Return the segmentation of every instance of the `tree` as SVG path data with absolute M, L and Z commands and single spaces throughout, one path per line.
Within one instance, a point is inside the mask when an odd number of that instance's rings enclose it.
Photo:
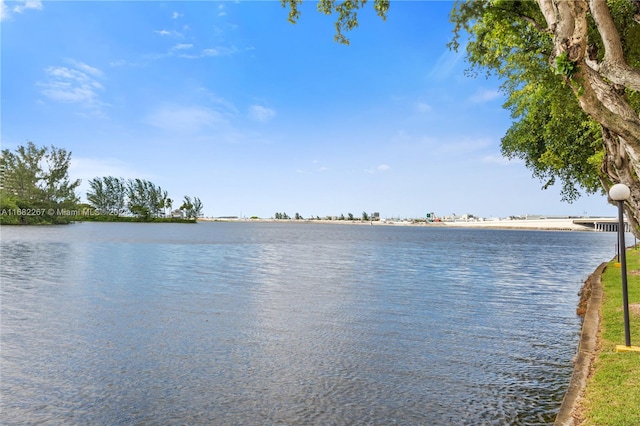
M 149 185 L 146 181 L 138 178 L 134 179 L 131 179 L 127 182 L 128 194 L 127 208 L 129 209 L 130 213 L 137 217 L 141 217 L 145 219 L 149 219 L 151 215 L 150 203 L 147 189 Z
M 198 197 L 194 197 L 193 204 L 193 215 L 194 219 L 202 216 L 203 212 L 203 205 L 201 201 Z
M 184 196 L 183 203 L 180 208 L 180 210 L 184 211 L 185 213 L 186 218 L 188 219 L 192 218 L 193 203 L 192 202 L 191 198 L 188 196 Z
M 502 142 L 504 155 L 522 157 L 537 177 L 545 178 L 550 185 L 557 179 L 562 181 L 565 198 L 574 199 L 580 187 L 590 193 L 600 187 L 606 192 L 614 183 L 624 183 L 630 187 L 632 196 L 624 205 L 635 235 L 640 235 L 637 224 L 640 217 L 640 118 L 638 114 L 640 103 L 640 32 L 637 3 L 620 0 L 581 0 L 571 1 L 541 0 L 515 2 L 500 1 L 459 3 L 453 13 L 456 38 L 463 29 L 471 36 L 466 52 L 472 66 L 483 68 L 503 78 L 503 89 L 508 97 L 506 107 L 510 109 L 515 120 Z M 457 38 L 452 45 L 456 48 Z
M 159 190 L 158 194 L 157 203 L 158 212 L 157 213 L 159 216 L 161 209 L 162 211 L 162 215 L 165 216 L 166 214 L 165 210 L 168 197 L 168 192 L 165 190 Z
M 147 180 L 137 178 L 135 179 L 130 179 L 127 184 L 128 192 L 128 199 L 127 206 L 132 214 L 139 217 L 149 218 L 159 216 L 160 211 L 164 208 L 166 198 L 168 194 L 160 187 Z
M 90 187 L 90 188 L 87 192 L 86 196 L 89 203 L 100 212 L 108 211 L 107 207 L 109 203 L 105 188 L 104 182 L 104 178 L 99 178 L 97 177 L 92 179 L 88 182 Z
M 125 210 L 127 195 L 127 186 L 124 178 L 108 177 L 104 179 L 106 194 L 109 200 L 109 204 L 108 206 L 110 213 L 118 216 Z
M 38 183 L 42 178 L 42 173 L 41 165 L 46 151 L 46 147 L 37 148 L 33 142 L 28 142 L 27 146 L 19 146 L 14 153 L 7 149 L 3 150 L 0 159 L 0 167 L 2 167 L 2 186 L 6 193 L 24 201 L 40 201 L 42 198 L 38 187 Z
M 28 142 L 26 146 L 19 146 L 14 153 L 7 149 L 3 150 L 0 156 L 0 168 L 2 172 L 2 187 L 4 195 L 15 198 L 26 207 L 59 206 L 69 206 L 74 205 L 80 200 L 74 190 L 80 185 L 81 180 L 70 181 L 68 173 L 71 159 L 71 152 L 53 146 L 49 147 L 38 147 L 32 142 Z
M 202 215 L 203 205 L 201 201 L 198 197 L 194 197 L 193 199 L 189 196 L 184 196 L 184 200 L 182 205 L 180 209 L 184 211 L 187 219 L 196 219 Z
M 625 202 L 625 212 L 635 235 L 640 237 L 640 115 L 640 2 L 625 0 L 466 0 L 456 2 L 451 17 L 454 27 L 454 38 L 449 47 L 457 50 L 463 32 L 470 35 L 465 47 L 472 71 L 484 70 L 497 75 L 503 80 L 502 89 L 507 96 L 506 108 L 510 109 L 514 122 L 502 141 L 503 155 L 522 158 L 535 175 L 545 182 L 544 188 L 560 180 L 565 201 L 573 201 L 582 189 L 587 192 L 606 191 L 615 183 L 625 183 L 631 190 L 631 198 Z M 366 2 L 362 0 L 346 0 L 339 3 L 332 0 L 321 0 L 318 9 L 325 14 L 336 14 L 336 41 L 348 43 L 343 33 L 357 27 L 357 12 Z M 289 20 L 294 23 L 299 16 L 298 0 L 288 0 L 281 3 L 290 8 Z M 389 1 L 376 0 L 373 7 L 383 19 L 389 7 Z
M 101 213 L 118 216 L 122 213 L 127 202 L 127 182 L 123 179 L 110 176 L 99 178 L 97 177 L 89 181 L 90 188 L 87 192 L 87 199 L 92 206 Z
M 362 213 L 362 221 L 369 221 L 370 219 L 368 214 L 364 211 Z
M 345 44 L 349 45 L 349 39 L 344 35 L 343 31 L 350 31 L 358 26 L 357 14 L 358 10 L 366 4 L 368 0 L 345 0 L 339 3 L 334 0 L 320 0 L 317 4 L 318 11 L 326 15 L 337 13 L 338 17 L 335 24 L 336 32 L 333 40 Z M 289 22 L 296 23 L 300 15 L 298 5 L 302 3 L 302 0 L 280 0 L 283 7 L 289 7 Z M 374 0 L 374 8 L 379 16 L 384 20 L 390 4 L 390 0 Z
M 73 205 L 79 202 L 79 198 L 74 190 L 80 185 L 81 180 L 70 181 L 68 171 L 70 166 L 71 156 L 71 152 L 51 146 L 51 149 L 46 151 L 44 158 L 46 166 L 43 171 L 41 188 L 44 195 L 44 201 L 49 203 Z

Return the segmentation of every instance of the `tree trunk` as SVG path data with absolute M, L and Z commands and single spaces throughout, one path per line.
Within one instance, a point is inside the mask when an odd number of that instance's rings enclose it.
M 625 90 L 640 91 L 640 70 L 629 66 L 623 53 L 622 43 L 609 9 L 605 0 L 538 0 L 539 6 L 546 20 L 549 32 L 554 36 L 554 51 L 550 60 L 553 65 L 556 58 L 566 54 L 567 59 L 576 65 L 576 73 L 564 78 L 572 88 L 582 109 L 592 118 L 601 124 L 605 154 L 602 166 L 603 176 L 600 181 L 607 192 L 613 183 L 624 183 L 631 189 L 631 197 L 623 204 L 631 230 L 636 237 L 640 237 L 640 181 L 640 118 L 625 96 Z M 605 50 L 603 58 L 600 62 L 587 56 L 588 39 L 588 17 L 589 13 L 593 19 L 602 39 Z

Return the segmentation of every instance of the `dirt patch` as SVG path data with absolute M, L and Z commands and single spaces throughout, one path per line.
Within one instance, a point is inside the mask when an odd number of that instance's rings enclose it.
M 640 303 L 630 303 L 628 306 L 630 315 L 636 316 L 640 316 Z M 623 310 L 623 306 L 619 306 L 621 307 L 617 308 L 617 312 L 622 312 Z
M 627 272 L 629 276 L 630 275 L 636 275 L 636 276 L 640 275 L 640 270 L 632 270 Z

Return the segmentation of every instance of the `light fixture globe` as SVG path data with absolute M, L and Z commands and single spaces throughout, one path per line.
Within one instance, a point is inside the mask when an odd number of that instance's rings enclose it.
M 628 186 L 624 184 L 615 184 L 610 188 L 609 193 L 610 198 L 615 201 L 622 201 L 628 199 L 630 196 L 630 190 Z

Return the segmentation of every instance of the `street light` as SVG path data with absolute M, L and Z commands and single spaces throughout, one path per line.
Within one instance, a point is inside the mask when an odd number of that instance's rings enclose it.
M 630 197 L 630 190 L 628 186 L 623 184 L 615 184 L 610 188 L 609 193 L 610 198 L 618 203 L 618 241 L 620 257 L 622 282 L 623 309 L 624 315 L 625 341 L 626 347 L 617 346 L 617 351 L 631 349 L 631 344 L 629 318 L 628 294 L 627 275 L 626 253 L 625 244 L 625 235 L 623 211 L 624 201 Z

